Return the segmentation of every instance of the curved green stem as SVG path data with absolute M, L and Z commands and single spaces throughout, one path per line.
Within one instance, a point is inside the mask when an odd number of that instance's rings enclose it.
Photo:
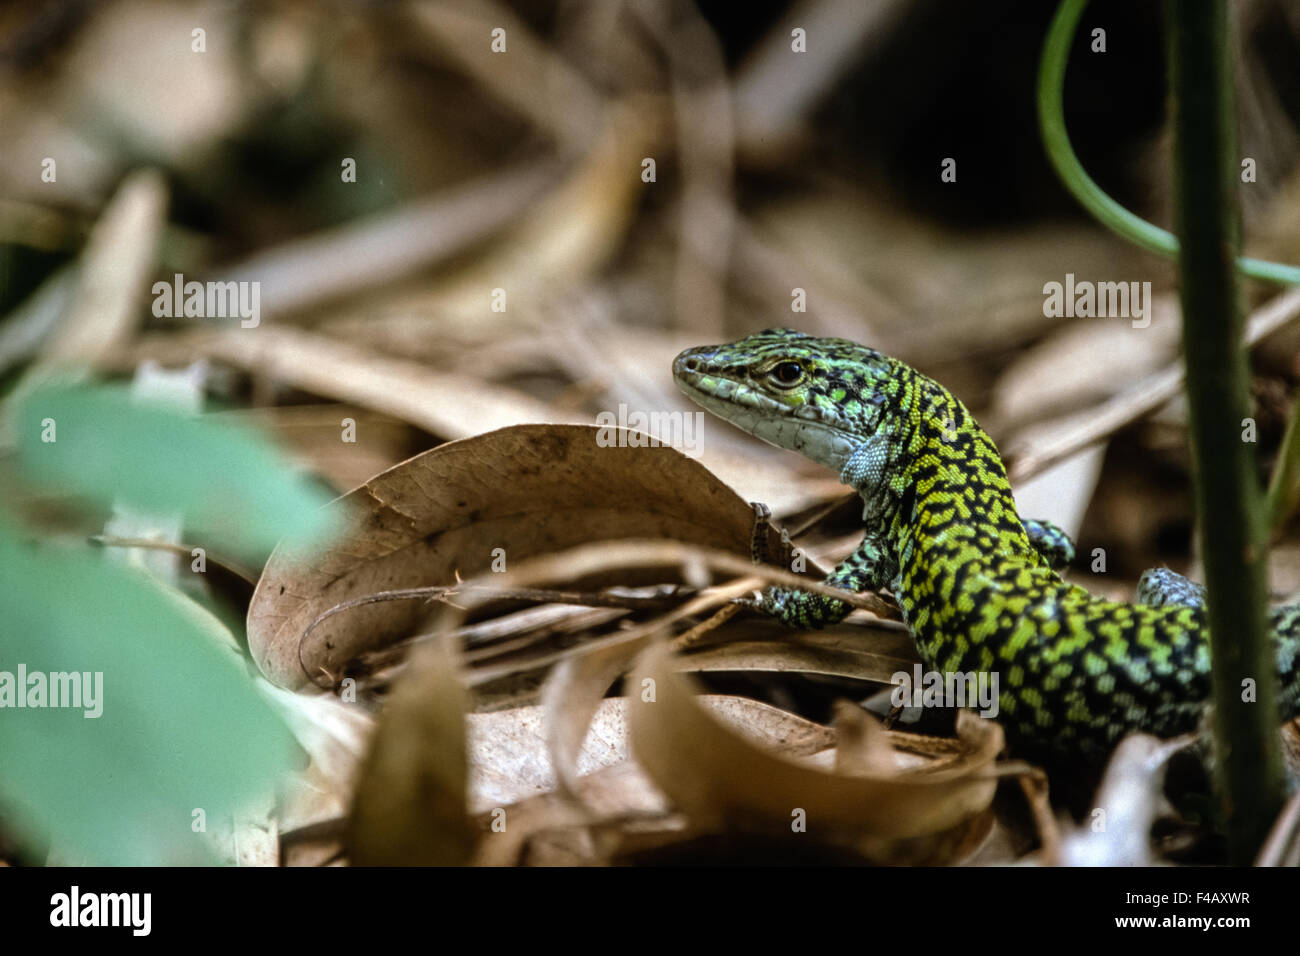
M 1071 45 L 1088 0 L 1063 0 L 1054 17 L 1045 42 L 1038 78 L 1037 102 L 1040 127 L 1047 155 L 1058 175 L 1074 197 L 1103 225 L 1147 250 L 1168 258 L 1174 258 L 1178 252 L 1178 240 L 1173 234 L 1135 215 L 1106 194 L 1085 171 L 1071 145 L 1065 125 L 1063 102 L 1065 75 Z M 1238 270 L 1249 277 L 1282 284 L 1300 284 L 1300 267 L 1239 256 L 1236 260 Z

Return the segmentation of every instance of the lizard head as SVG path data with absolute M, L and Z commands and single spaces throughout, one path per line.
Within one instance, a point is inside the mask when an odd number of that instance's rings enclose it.
M 679 388 L 701 406 L 771 444 L 801 452 L 838 471 L 857 447 L 880 429 L 891 392 L 892 360 L 875 350 L 843 339 L 815 337 L 787 329 L 770 329 L 727 344 L 691 348 L 677 355 L 672 370 Z

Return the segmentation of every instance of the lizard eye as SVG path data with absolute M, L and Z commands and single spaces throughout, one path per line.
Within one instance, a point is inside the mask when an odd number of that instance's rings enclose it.
M 804 370 L 801 364 L 797 362 L 782 362 L 773 367 L 768 375 L 780 386 L 790 387 L 801 381 L 804 376 Z

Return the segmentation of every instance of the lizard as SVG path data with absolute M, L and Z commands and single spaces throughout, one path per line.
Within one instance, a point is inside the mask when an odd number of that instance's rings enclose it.
M 1147 571 L 1139 581 L 1136 604 L 1100 598 L 1059 575 L 1075 550 L 1067 534 L 1050 522 L 1021 520 L 997 446 L 960 400 L 935 380 L 876 350 L 844 339 L 816 337 L 788 329 L 769 329 L 726 344 L 687 348 L 672 363 L 677 387 L 704 409 L 770 444 L 794 451 L 834 470 L 863 500 L 864 539 L 855 551 L 828 574 L 826 584 L 853 592 L 892 590 L 924 665 L 932 671 L 997 673 L 999 718 L 1013 747 L 1098 761 L 1128 732 L 1142 731 L 1166 738 L 1197 730 L 1210 696 L 1210 663 L 1204 588 L 1166 568 Z M 755 602 L 760 610 L 793 627 L 813 630 L 841 621 L 851 609 L 845 602 L 796 589 L 769 586 Z M 1300 712 L 1300 602 L 1271 609 L 1283 720 Z

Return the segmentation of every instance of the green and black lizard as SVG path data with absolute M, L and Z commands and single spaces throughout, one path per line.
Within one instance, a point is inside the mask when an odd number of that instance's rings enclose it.
M 771 444 L 799 452 L 835 471 L 863 497 L 865 533 L 861 546 L 829 575 L 825 583 L 851 591 L 893 590 L 927 668 L 944 673 L 978 671 L 998 674 L 1000 718 L 1013 745 L 1100 757 L 1130 730 L 1168 737 L 1196 729 L 1211 690 L 1204 590 L 1168 569 L 1148 571 L 1140 581 L 1136 605 L 1098 598 L 1061 578 L 1056 569 L 1070 561 L 1074 547 L 1059 528 L 1020 518 L 997 446 L 949 390 L 899 361 L 853 342 L 774 328 L 728 344 L 687 349 L 673 361 L 678 387 L 702 407 Z M 790 626 L 808 629 L 838 622 L 851 608 L 841 601 L 787 588 L 765 590 L 758 606 Z M 1300 712 L 1300 603 L 1273 609 L 1283 719 Z

